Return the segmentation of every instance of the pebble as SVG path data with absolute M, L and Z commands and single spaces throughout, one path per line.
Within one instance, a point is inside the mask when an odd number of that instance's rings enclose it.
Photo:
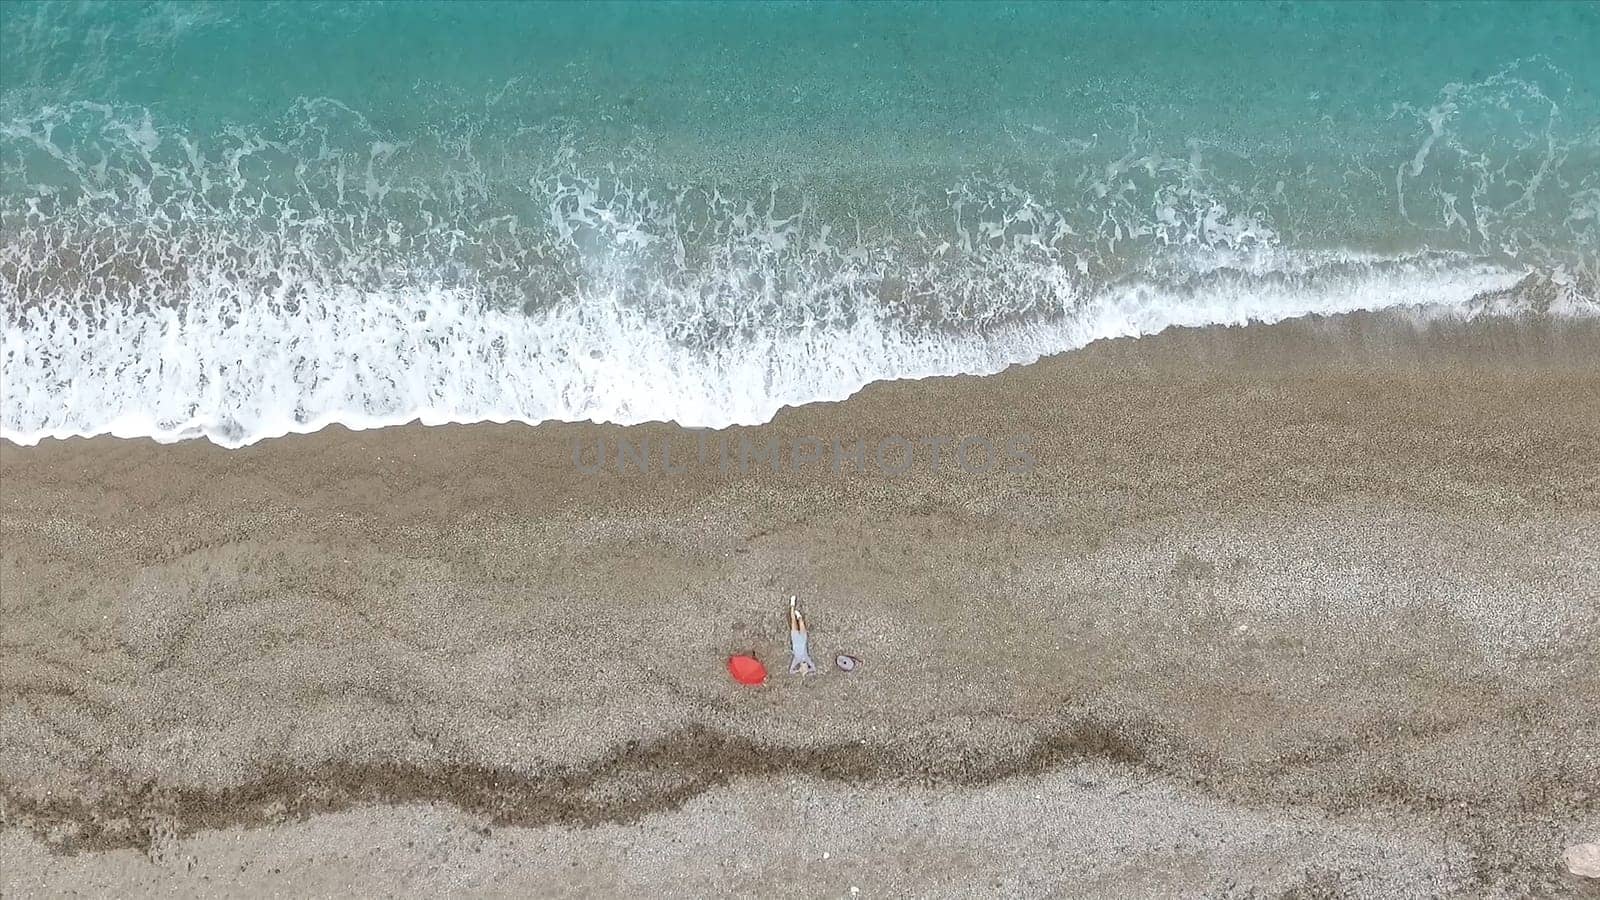
M 1600 842 L 1578 844 L 1567 848 L 1563 855 L 1567 868 L 1572 874 L 1582 877 L 1594 879 L 1600 879 Z

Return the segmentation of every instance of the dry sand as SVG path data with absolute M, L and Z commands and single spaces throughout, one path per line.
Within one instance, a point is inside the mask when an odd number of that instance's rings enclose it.
M 862 896 L 952 894 L 1103 896 L 1600 895 L 1563 866 L 1562 849 L 1600 834 L 1600 325 L 1504 321 L 1461 324 L 1364 315 L 1112 341 L 995 376 L 874 385 L 849 401 L 794 409 L 736 439 L 879 441 L 884 435 L 1031 435 L 1032 472 L 976 474 L 919 460 L 911 473 L 720 472 L 714 460 L 682 474 L 581 474 L 571 449 L 644 437 L 692 448 L 695 439 L 671 426 L 480 426 L 320 432 L 237 450 L 100 439 L 0 447 L 4 545 L 0 576 L 0 894 L 437 893 Z M 857 673 L 789 678 L 783 608 L 790 592 L 803 597 L 819 662 L 845 650 L 865 660 Z M 722 669 L 727 653 L 754 649 L 775 672 L 766 688 L 740 688 Z

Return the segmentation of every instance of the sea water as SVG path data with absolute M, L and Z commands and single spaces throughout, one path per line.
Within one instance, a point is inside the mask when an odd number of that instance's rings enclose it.
M 1600 260 L 1600 3 L 385 3 L 0 3 L 0 436 L 22 444 L 71 435 L 205 437 L 229 447 L 326 426 L 562 419 L 720 426 L 761 422 L 785 405 L 845 397 L 872 380 L 992 371 L 1115 335 L 1410 305 L 1470 314 L 1593 315 Z

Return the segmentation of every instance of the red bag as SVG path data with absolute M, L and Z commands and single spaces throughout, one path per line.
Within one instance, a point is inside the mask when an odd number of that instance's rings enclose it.
M 733 678 L 742 684 L 754 686 L 763 684 L 767 679 L 767 672 L 763 664 L 753 656 L 743 655 L 730 656 L 727 665 L 728 669 Z

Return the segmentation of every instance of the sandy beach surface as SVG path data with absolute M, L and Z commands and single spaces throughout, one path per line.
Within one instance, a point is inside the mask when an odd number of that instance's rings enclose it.
M 876 384 L 847 401 L 786 410 L 772 424 L 710 436 L 754 445 L 1023 436 L 1035 463 L 976 473 L 918 455 L 904 475 L 816 463 L 745 472 L 693 456 L 677 471 L 585 472 L 572 450 L 641 442 L 686 451 L 700 438 L 671 426 L 487 425 L 320 431 L 239 449 L 104 438 L 0 447 L 0 895 L 529 894 L 548 896 L 1600 896 L 1562 864 L 1562 850 L 1600 833 L 1600 324 L 1361 315 L 1111 341 L 993 376 Z M 799 595 L 822 674 L 791 678 L 784 608 Z M 725 657 L 753 650 L 774 672 L 761 689 L 734 684 Z M 849 675 L 830 665 L 844 651 L 863 660 Z

